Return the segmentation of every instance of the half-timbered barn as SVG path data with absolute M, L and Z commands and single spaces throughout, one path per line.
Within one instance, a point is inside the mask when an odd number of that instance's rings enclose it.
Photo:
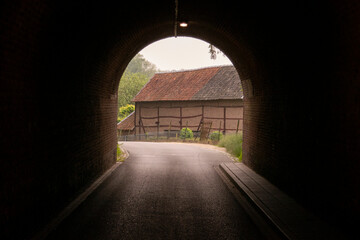
M 155 74 L 136 96 L 133 100 L 135 103 L 135 112 L 131 118 L 135 128 L 134 134 L 156 133 L 161 132 L 178 131 L 186 126 L 195 132 L 199 132 L 203 123 L 211 127 L 211 131 L 220 131 L 225 134 L 237 132 L 242 130 L 243 122 L 243 94 L 240 79 L 234 66 L 219 66 L 199 69 Z

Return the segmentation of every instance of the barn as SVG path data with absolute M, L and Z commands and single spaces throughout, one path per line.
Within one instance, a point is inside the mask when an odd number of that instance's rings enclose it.
M 134 122 L 135 116 L 134 112 L 133 112 L 130 114 L 124 119 L 117 124 L 118 136 L 123 136 L 134 135 L 135 133 L 135 126 Z M 125 138 L 124 139 L 125 141 Z
M 243 129 L 243 93 L 239 76 L 236 70 L 233 66 L 218 66 L 192 70 L 158 73 L 153 76 L 150 80 L 134 98 L 135 106 L 135 112 L 126 120 L 119 124 L 118 129 L 121 129 L 123 124 L 128 129 L 134 129 L 130 132 L 137 135 L 167 133 L 176 132 L 185 127 L 190 128 L 193 132 L 198 133 L 203 124 L 207 124 L 211 129 L 210 131 L 221 131 L 223 134 L 234 133 Z M 129 127 L 129 119 L 133 119 L 133 125 Z

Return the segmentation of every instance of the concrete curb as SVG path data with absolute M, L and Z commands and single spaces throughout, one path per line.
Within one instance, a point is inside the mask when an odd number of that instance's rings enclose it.
M 322 239 L 326 240 L 333 239 L 344 239 L 339 232 L 331 228 L 311 213 L 298 204 L 295 201 L 265 179 L 241 163 L 221 163 L 217 171 L 235 197 L 244 208 L 262 233 L 269 239 L 291 239 L 308 240 L 312 239 L 317 240 Z
M 244 192 L 236 181 L 236 177 L 232 174 L 223 168 L 222 164 L 215 167 L 215 169 L 220 177 L 221 177 L 223 181 L 239 203 L 244 209 L 248 215 L 255 224 L 266 239 L 272 240 L 276 240 L 287 239 L 279 233 L 277 228 L 273 226 L 271 222 L 259 212 L 259 209 L 255 205 L 253 201 Z
M 123 154 L 124 160 L 122 161 L 124 161 L 129 157 L 129 153 L 126 148 L 123 147 L 121 142 L 118 142 L 120 148 L 124 155 Z
M 123 163 L 121 162 L 116 162 L 115 164 L 102 175 L 97 179 L 82 193 L 74 200 L 54 219 L 47 225 L 45 226 L 43 230 L 36 235 L 36 236 L 31 239 L 33 240 L 41 240 L 46 239 L 49 234 L 60 225 L 60 223 L 74 211 L 81 203 L 85 201 L 88 196 L 102 183 Z

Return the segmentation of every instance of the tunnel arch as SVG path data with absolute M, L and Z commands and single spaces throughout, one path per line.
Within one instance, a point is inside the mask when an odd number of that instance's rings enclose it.
M 221 29 L 217 29 L 206 23 L 195 23 L 189 22 L 188 29 L 181 29 L 178 35 L 180 37 L 193 37 L 213 44 L 221 50 L 231 61 L 238 72 L 241 80 L 248 81 L 251 86 L 252 78 L 258 77 L 259 73 L 256 67 L 256 63 L 255 58 L 250 49 L 244 42 L 240 44 L 231 37 L 229 33 L 227 33 Z M 173 24 L 165 24 L 161 25 L 153 26 L 150 28 L 146 28 L 146 30 L 140 30 L 132 34 L 133 36 L 130 48 L 126 43 L 125 47 L 122 43 L 114 43 L 114 47 L 110 50 L 114 55 L 118 54 L 125 55 L 124 61 L 119 61 L 115 58 L 113 59 L 114 63 L 108 64 L 112 66 L 118 64 L 117 74 L 114 78 L 114 89 L 117 89 L 118 84 L 124 70 L 132 58 L 145 47 L 157 41 L 170 37 L 174 37 Z M 249 95 L 247 87 L 244 91 L 245 98 Z
M 332 47 L 333 42 L 326 41 L 328 37 L 333 37 L 332 22 L 327 22 L 328 7 L 315 4 L 305 17 L 302 11 L 310 6 L 296 4 L 289 6 L 289 11 L 283 12 L 278 5 L 255 6 L 250 3 L 243 6 L 249 10 L 235 20 L 230 16 L 238 16 L 237 9 L 229 9 L 221 5 L 217 11 L 212 11 L 201 2 L 184 6 L 189 25 L 187 29 L 179 29 L 178 35 L 198 38 L 213 44 L 221 49 L 231 60 L 238 72 L 243 83 L 245 99 L 244 126 L 244 163 L 251 167 L 296 198 L 314 209 L 321 205 L 322 200 L 333 188 L 323 181 L 336 171 L 333 167 L 324 167 L 320 153 L 326 149 L 325 144 L 320 143 L 326 131 L 322 123 L 325 115 L 334 112 L 329 107 L 324 108 L 323 96 L 317 94 L 325 83 L 321 80 L 301 85 L 292 83 L 304 81 L 309 75 L 311 79 L 330 79 L 334 78 L 325 70 L 332 65 L 331 58 L 324 58 Z M 114 94 L 118 86 L 120 78 L 128 63 L 136 53 L 152 42 L 174 35 L 173 9 L 169 8 L 167 14 L 155 17 L 149 16 L 128 26 L 121 25 L 122 33 L 118 34 L 113 28 L 109 28 L 105 51 L 102 51 L 106 60 L 103 65 L 106 78 L 99 79 L 106 85 L 105 89 Z M 308 148 L 299 152 L 299 142 L 308 141 L 307 132 L 316 133 Z M 311 167 L 296 164 L 308 156 L 314 163 Z M 310 197 L 314 192 L 320 196 L 315 204 Z M 342 201 L 340 196 L 326 207 L 336 206 L 338 201 Z M 308 174 L 308 180 L 300 180 L 304 171 Z M 323 12 L 324 19 L 317 16 L 317 12 Z M 205 8 L 208 15 L 200 14 Z M 104 22 L 103 25 L 109 24 L 113 27 L 114 23 Z M 346 186 L 352 185 L 349 177 Z M 216 17 L 220 11 L 222 18 Z M 337 189 L 344 189 L 338 184 Z M 159 7 L 158 13 L 164 9 Z M 327 211 L 325 206 L 321 211 Z M 274 10 L 269 13 L 268 8 Z M 334 155 L 341 155 L 339 151 Z M 347 189 L 354 189 L 353 185 Z M 327 157 L 335 159 L 332 155 Z M 321 188 L 321 193 L 316 192 Z
M 241 79 L 244 96 L 245 99 L 253 97 L 254 91 L 253 81 L 260 78 L 260 71 L 257 67 L 255 58 L 253 53 L 252 53 L 249 45 L 245 44 L 244 40 L 240 41 L 236 41 L 229 33 L 220 28 L 216 28 L 207 23 L 196 23 L 190 21 L 187 29 L 180 29 L 178 36 L 181 37 L 191 37 L 206 41 L 218 47 L 230 60 L 236 69 Z M 163 24 L 154 26 L 136 31 L 133 35 L 131 45 L 125 44 L 125 46 L 119 42 L 115 42 L 113 47 L 110 51 L 113 55 L 120 54 L 127 57 L 120 59 L 113 57 L 113 62 L 109 63 L 109 67 L 115 72 L 112 79 L 112 89 L 117 91 L 120 79 L 126 67 L 133 57 L 144 48 L 154 42 L 163 39 L 174 36 L 173 28 L 173 24 Z M 244 141 L 244 150 L 245 154 L 249 148 L 246 143 L 248 134 L 248 124 L 246 110 L 244 113 L 243 135 Z M 244 154 L 243 159 L 246 163 L 248 155 Z M 118 64 L 118 68 L 114 67 Z
M 1 175 L 6 181 L 1 181 L 1 220 L 9 234 L 20 232 L 17 226 L 25 226 L 24 234 L 30 235 L 42 225 L 82 188 L 115 163 L 116 146 L 116 92 L 119 80 L 128 62 L 142 48 L 154 41 L 174 35 L 174 1 L 137 1 L 126 8 L 122 2 L 77 1 L 71 4 L 39 0 L 35 3 L 7 1 L 1 3 L 1 35 L 0 40 L 1 92 Z M 360 216 L 360 193 L 359 110 L 359 76 L 358 72 L 359 46 L 359 4 L 352 0 L 340 1 L 277 1 L 241 1 L 235 5 L 233 1 L 223 1 L 215 6 L 207 1 L 179 1 L 179 18 L 188 20 L 189 26 L 185 31 L 180 30 L 179 35 L 199 38 L 216 45 L 230 58 L 243 80 L 251 79 L 244 85 L 245 101 L 245 163 L 296 199 L 320 214 L 335 219 L 349 219 L 344 226 Z M 35 222 L 33 216 L 39 217 Z

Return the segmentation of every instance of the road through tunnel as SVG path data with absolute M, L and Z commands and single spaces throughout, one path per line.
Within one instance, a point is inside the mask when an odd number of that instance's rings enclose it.
M 6 236 L 29 237 L 38 231 L 85 186 L 115 163 L 116 143 L 117 88 L 123 71 L 134 55 L 147 45 L 159 39 L 174 36 L 175 6 L 171 1 L 141 1 L 126 7 L 121 3 L 95 2 L 55 3 L 39 0 L 35 3 L 5 1 L 1 3 L 0 74 L 1 81 L 0 94 L 1 168 L 0 199 L 1 225 Z M 290 3 L 283 1 L 276 3 L 260 3 L 223 1 L 215 5 L 205 1 L 179 1 L 177 20 L 187 20 L 188 28 L 177 28 L 176 35 L 194 37 L 212 43 L 224 52 L 233 63 L 241 78 L 244 91 L 244 163 L 268 179 L 304 205 L 337 225 L 340 220 L 351 229 L 351 222 L 343 219 L 356 219 L 360 214 L 359 168 L 360 150 L 359 64 L 360 50 L 358 45 L 360 34 L 358 26 L 360 6 L 356 1 L 334 1 L 324 4 L 319 1 Z

